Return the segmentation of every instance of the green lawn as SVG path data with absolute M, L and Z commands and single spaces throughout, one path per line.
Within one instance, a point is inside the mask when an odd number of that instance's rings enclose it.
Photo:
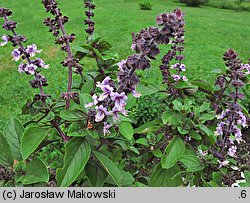
M 178 3 L 173 0 L 157 0 L 153 1 L 153 9 L 150 11 L 143 11 L 139 10 L 138 1 L 134 0 L 93 0 L 97 6 L 95 19 L 96 23 L 96 32 L 106 37 L 111 43 L 119 54 L 121 59 L 132 53 L 130 49 L 131 41 L 131 32 L 136 32 L 143 28 L 151 25 L 155 25 L 155 18 L 159 13 L 172 11 L 174 8 L 179 7 L 186 13 L 186 49 L 185 53 L 187 57 L 186 64 L 188 68 L 187 75 L 193 78 L 203 78 L 211 82 L 214 77 L 210 72 L 213 68 L 223 67 L 222 54 L 229 48 L 235 49 L 243 59 L 248 59 L 250 55 L 250 12 L 239 12 L 209 7 L 195 8 L 187 7 Z M 64 58 L 64 53 L 60 52 L 58 46 L 54 45 L 54 38 L 51 34 L 47 32 L 47 28 L 42 24 L 43 18 L 47 16 L 40 1 L 20 0 L 11 1 L 7 0 L 1 0 L 1 6 L 10 8 L 14 13 L 14 18 L 18 23 L 18 33 L 25 35 L 29 38 L 28 43 L 33 43 L 37 44 L 39 48 L 43 49 L 42 58 L 51 65 L 50 69 L 44 72 L 49 82 L 49 87 L 45 90 L 53 95 L 57 95 L 66 89 L 67 70 L 60 65 L 60 61 Z M 33 95 L 34 91 L 30 88 L 28 82 L 31 78 L 28 76 L 22 75 L 17 72 L 17 64 L 12 60 L 10 55 L 12 47 L 8 46 L 0 49 L 0 128 L 4 124 L 6 120 L 20 112 L 20 108 L 27 98 Z M 75 45 L 84 40 L 86 36 L 83 31 L 84 27 L 82 21 L 84 20 L 82 0 L 58 0 L 64 14 L 70 16 L 70 21 L 66 27 L 68 32 L 74 33 L 78 36 Z M 153 63 L 154 67 L 146 73 L 146 75 L 155 76 L 155 81 L 159 81 L 160 73 L 158 69 L 158 63 Z M 88 60 L 85 64 L 85 70 L 92 68 L 92 64 Z M 163 47 L 162 53 L 166 52 L 168 47 Z M 0 23 L 4 22 L 1 18 Z

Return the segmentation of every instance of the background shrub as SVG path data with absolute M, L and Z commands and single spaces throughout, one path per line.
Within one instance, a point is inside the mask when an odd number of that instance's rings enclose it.
M 197 7 L 208 3 L 209 0 L 180 0 L 181 3 L 185 3 L 186 5 L 191 6 Z
M 144 2 L 140 2 L 139 4 L 139 8 L 142 10 L 152 10 L 152 6 L 153 6 L 151 2 L 146 2 L 148 1 Z

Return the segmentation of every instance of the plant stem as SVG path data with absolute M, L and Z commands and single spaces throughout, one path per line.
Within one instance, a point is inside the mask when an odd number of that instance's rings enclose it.
M 68 81 L 67 92 L 68 94 L 71 93 L 73 78 L 73 68 L 71 64 L 68 67 Z M 73 58 L 70 46 L 69 40 L 70 39 L 66 38 L 66 47 L 67 57 L 68 59 L 72 59 Z M 61 16 L 58 20 L 60 27 L 61 30 L 64 37 L 68 36 L 67 35 L 65 28 L 62 22 L 61 18 Z M 69 95 L 66 99 L 66 110 L 68 110 L 70 106 L 70 100 Z M 58 14 L 57 14 L 58 16 L 60 15 Z

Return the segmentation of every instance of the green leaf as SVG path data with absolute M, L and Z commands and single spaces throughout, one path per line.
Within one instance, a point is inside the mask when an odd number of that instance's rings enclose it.
M 208 136 L 212 144 L 215 143 L 216 139 L 215 134 L 214 136 L 214 132 L 204 125 L 202 125 L 198 127 L 207 135 L 207 138 Z
M 177 85 L 175 85 L 175 88 L 180 89 L 193 89 L 191 88 L 197 89 L 197 86 L 195 86 L 191 84 L 188 82 L 183 81 L 179 81 Z
M 192 83 L 193 84 L 199 87 L 199 89 L 200 89 L 209 93 L 212 93 L 213 91 L 213 87 L 207 82 L 203 80 L 197 79 L 199 80 L 193 80 Z
M 199 134 L 199 132 L 198 134 L 195 130 L 191 130 L 189 134 L 190 137 L 196 140 L 202 140 L 202 138 Z
M 238 184 L 242 187 L 250 187 L 250 171 L 246 171 L 244 172 L 245 180 L 247 182 L 240 183 Z
M 200 113 L 201 113 L 209 109 L 210 108 L 210 104 L 208 103 L 204 103 L 199 107 L 197 108 Z
M 64 161 L 64 165 L 63 168 L 57 170 L 57 174 L 56 177 L 58 186 L 63 187 L 69 186 L 69 185 L 75 181 L 75 180 L 83 170 L 89 159 L 91 151 L 91 148 L 89 144 L 84 138 L 79 137 L 75 137 L 69 141 L 66 145 Z
M 151 84 L 145 85 L 141 83 L 139 83 L 137 87 L 137 91 L 143 96 L 151 95 L 152 94 L 160 91 L 160 90 L 157 85 Z
M 93 152 L 95 156 L 100 162 L 104 168 L 109 174 L 118 186 L 121 186 L 122 176 L 121 172 L 115 163 L 108 158 L 108 157 L 104 155 L 99 152 L 95 152 L 97 151 Z
M 187 168 L 187 172 L 194 172 L 202 170 L 204 167 L 201 163 L 199 159 L 194 155 L 183 155 L 177 160 L 183 163 Z
M 199 120 L 204 122 L 212 120 L 216 117 L 215 116 L 210 114 L 201 114 L 201 117 L 200 115 Z
M 113 50 L 109 49 L 109 50 L 102 51 L 103 58 L 105 61 L 109 60 L 118 61 L 119 60 L 119 56 L 118 53 Z
M 212 175 L 212 180 L 218 184 L 221 184 L 222 182 L 222 175 L 224 175 L 220 172 L 213 172 Z
M 160 126 L 161 121 L 159 120 L 161 119 L 157 119 L 152 121 L 151 121 L 142 125 L 139 127 L 135 129 L 134 128 L 134 133 L 137 134 L 145 134 L 150 132 L 154 132 L 160 129 L 163 126 Z
M 181 112 L 183 108 L 183 107 L 182 103 L 177 100 L 175 100 L 172 102 L 174 106 L 173 109 L 178 111 Z
M 140 153 L 137 148 L 133 147 L 135 146 L 130 146 L 129 149 L 130 150 L 135 153 L 139 155 L 140 155 Z
M 83 119 L 85 116 L 83 112 L 79 110 L 62 110 L 60 113 L 60 117 L 65 120 L 70 121 L 76 121 L 83 120 Z
M 210 136 L 214 134 L 213 131 L 212 131 L 207 127 L 203 125 L 199 127 L 201 128 L 200 129 L 207 135 Z
M 162 117 L 163 124 L 174 125 L 172 126 L 177 126 L 181 124 L 182 124 L 182 115 L 178 112 L 175 111 L 171 109 L 166 110 L 163 114 Z
M 90 103 L 93 102 L 92 96 L 89 94 L 80 94 L 80 103 L 81 107 L 86 114 L 88 111 L 87 107 L 86 109 L 85 106 L 86 105 Z
M 4 129 L 4 132 L 3 132 L 6 139 L 9 144 L 11 152 L 12 155 L 15 160 L 22 160 L 22 158 L 20 148 L 20 143 L 21 137 L 24 131 L 24 129 L 22 125 L 16 118 L 13 118 L 9 120 Z
M 24 172 L 25 173 L 20 176 L 16 178 L 17 182 L 21 182 L 22 184 L 27 185 L 42 182 L 48 182 L 49 180 L 49 173 L 47 168 L 43 162 L 38 158 L 34 158 L 31 162 L 27 163 L 27 164 L 25 167 Z
M 151 177 L 149 186 L 152 187 L 174 187 L 181 186 L 182 184 L 182 178 L 180 174 L 180 170 L 178 166 L 176 165 L 168 169 L 162 169 L 160 163 L 153 172 Z
M 130 122 L 121 122 L 119 125 L 119 130 L 120 132 L 126 139 L 131 140 L 133 138 L 134 130 Z
M 83 84 L 83 85 L 81 89 L 81 93 L 84 94 L 88 94 L 89 96 L 94 87 L 94 81 L 95 80 L 91 79 L 87 81 Z
M 11 154 L 10 148 L 8 143 L 1 131 L 0 132 L 0 164 L 5 166 L 7 167 L 12 166 L 14 162 L 13 158 Z
M 185 150 L 185 145 L 181 138 L 175 136 L 171 141 L 167 147 L 165 151 L 165 153 L 162 158 L 161 163 L 162 168 L 167 169 L 168 169 L 174 166 L 177 162 L 179 157 L 184 154 Z
M 94 160 L 92 160 L 88 162 L 85 168 L 85 171 L 88 179 L 91 185 L 91 186 L 96 187 L 102 187 L 104 183 L 108 176 L 108 173 L 104 170 L 102 166 L 98 165 L 100 164 Z
M 132 184 L 133 184 L 135 180 L 133 176 L 128 172 L 122 170 L 122 186 L 132 186 Z
M 112 45 L 108 42 L 105 40 L 101 39 L 98 43 L 98 50 L 101 52 L 109 49 L 112 48 Z
M 177 127 L 179 133 L 183 135 L 185 135 L 189 133 L 189 130 L 184 129 L 180 126 Z
M 126 107 L 127 110 L 131 109 L 136 103 L 136 99 L 132 94 L 128 94 L 128 98 L 127 102 Z
M 153 155 L 156 157 L 161 158 L 162 156 L 163 155 L 161 150 L 160 149 L 156 149 L 152 151 Z
M 24 160 L 28 158 L 37 148 L 40 145 L 47 135 L 49 131 L 49 129 L 47 128 L 42 128 L 38 126 L 34 126 L 36 127 L 32 127 L 25 129 L 25 130 L 21 139 L 21 150 L 22 156 Z
M 136 143 L 139 144 L 146 146 L 149 146 L 148 140 L 145 138 L 138 138 L 140 139 L 136 140 Z

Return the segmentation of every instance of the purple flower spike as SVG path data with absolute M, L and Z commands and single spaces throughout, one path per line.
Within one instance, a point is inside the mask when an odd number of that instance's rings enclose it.
M 21 54 L 19 50 L 18 49 L 14 49 L 12 53 L 13 59 L 13 60 L 17 62 L 21 57 Z
M 120 110 L 116 107 L 115 106 L 112 110 L 111 114 L 113 115 L 113 121 L 115 122 L 119 120 L 119 113 L 122 113 L 125 117 L 127 115 L 128 111 L 124 109 Z
M 236 127 L 235 126 L 235 131 L 236 131 L 234 135 L 235 135 L 235 138 L 238 143 L 240 143 L 242 140 L 243 142 L 242 138 L 242 134 L 240 129 Z
M 179 81 L 181 78 L 179 75 L 173 74 L 172 73 L 172 77 L 174 81 Z
M 171 69 L 175 69 L 179 67 L 179 64 L 175 64 L 171 66 Z
M 228 150 L 228 155 L 232 157 L 235 157 L 235 154 L 237 150 L 237 147 L 235 146 L 231 146 Z
M 179 68 L 180 68 L 181 71 L 186 71 L 186 66 L 183 64 L 181 64 Z
M 229 161 L 227 160 L 222 161 L 222 163 L 220 160 L 216 160 L 220 163 L 219 168 L 227 166 L 229 163 Z
M 95 94 L 92 96 L 93 102 L 87 104 L 83 107 L 87 108 L 91 107 L 97 104 L 98 102 L 98 98 L 96 94 Z
M 20 73 L 24 73 L 25 71 L 25 65 L 21 63 L 18 67 L 18 72 Z
M 0 46 L 4 46 L 8 43 L 9 39 L 8 36 L 4 35 L 3 35 L 1 39 L 4 41 L 0 43 Z
M 109 129 L 113 126 L 111 125 L 110 125 L 106 122 L 104 122 L 104 125 L 103 130 L 104 136 L 111 133 L 110 132 Z
M 186 76 L 181 76 L 183 81 L 188 81 L 188 80 Z
M 42 50 L 38 50 L 36 45 L 34 44 L 30 45 L 28 45 L 26 49 L 26 51 L 31 57 L 35 56 L 36 53 L 41 53 Z
M 95 116 L 95 122 L 101 122 L 107 114 L 108 116 L 109 114 L 107 110 L 107 108 L 103 107 L 103 105 L 99 105 L 101 106 L 96 107 L 97 114 Z
M 242 125 L 242 127 L 248 127 L 247 122 L 246 116 L 241 112 L 238 112 L 239 119 L 237 120 L 237 124 L 240 125 Z
M 107 97 L 113 93 L 114 88 L 108 85 L 101 86 L 103 85 L 100 86 L 96 85 L 96 86 L 101 88 L 104 93 L 100 95 L 99 99 L 97 100 L 101 101 L 105 100 Z
M 132 90 L 132 95 L 137 98 L 140 98 L 141 97 L 141 93 L 137 92 L 136 90 Z
M 101 85 L 102 83 L 103 86 L 108 85 L 109 85 L 109 84 L 112 79 L 108 76 L 102 81 Z
M 246 72 L 244 73 L 247 75 L 249 75 L 250 73 L 250 64 L 243 64 L 242 67 Z
M 115 103 L 115 107 L 119 110 L 125 109 L 124 108 L 126 104 L 125 100 L 126 101 L 128 99 L 125 93 L 123 91 L 122 93 L 118 94 L 120 93 L 112 93 L 111 96 L 112 101 L 116 102 Z
M 131 50 L 134 51 L 136 50 L 136 44 L 133 43 L 131 46 Z
M 127 62 L 127 60 L 122 60 L 118 63 L 118 67 L 120 68 L 117 68 L 121 71 L 123 71 L 123 68 L 124 66 Z
M 41 67 L 45 69 L 48 69 L 49 67 L 49 65 L 46 65 L 44 61 L 40 58 L 37 58 L 35 61 L 39 67 Z
M 25 71 L 28 72 L 30 74 L 34 75 L 36 71 L 37 68 L 38 67 L 33 64 L 28 64 L 27 66 L 26 64 Z
M 223 135 L 223 128 L 225 124 L 225 122 L 220 122 L 222 123 L 219 123 L 216 129 L 215 134 L 215 135 L 220 136 L 218 135 Z

